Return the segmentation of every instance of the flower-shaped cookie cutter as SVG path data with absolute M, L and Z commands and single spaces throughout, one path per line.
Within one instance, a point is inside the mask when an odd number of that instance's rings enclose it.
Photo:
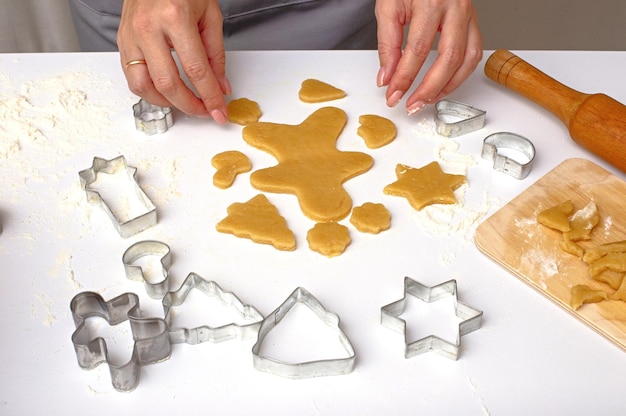
M 404 282 L 404 297 L 399 300 L 381 308 L 381 325 L 404 335 L 405 341 L 405 359 L 424 353 L 433 351 L 453 360 L 457 360 L 459 354 L 461 337 L 480 328 L 483 312 L 458 301 L 456 280 L 451 280 L 432 287 L 426 286 L 406 276 Z M 463 320 L 459 324 L 457 340 L 453 343 L 434 335 L 431 335 L 410 343 L 407 339 L 406 321 L 398 317 L 405 311 L 407 299 L 409 295 L 429 303 L 448 296 L 454 296 L 455 310 L 455 315 Z
M 150 135 L 165 133 L 168 129 L 172 127 L 174 123 L 171 107 L 161 107 L 150 103 L 142 99 L 140 99 L 137 103 L 133 105 L 133 114 L 134 116 L 136 129 Z
M 350 341 L 339 325 L 339 317 L 335 314 L 326 310 L 316 298 L 303 288 L 298 287 L 278 308 L 264 319 L 259 329 L 257 341 L 252 350 L 254 367 L 259 370 L 272 373 L 276 375 L 294 379 L 347 374 L 353 371 L 356 357 L 354 349 Z M 267 334 L 278 325 L 287 314 L 298 304 L 306 306 L 324 323 L 337 332 L 338 338 L 346 353 L 346 358 L 336 358 L 294 363 L 283 361 L 265 356 L 261 352 L 263 341 Z
M 238 338 L 244 338 L 256 335 L 263 319 L 263 315 L 252 306 L 243 304 L 239 298 L 231 292 L 224 292 L 220 286 L 214 281 L 207 281 L 192 271 L 178 289 L 167 293 L 163 298 L 162 303 L 166 322 L 170 328 L 170 339 L 173 344 L 184 343 L 193 345 L 209 341 L 215 343 Z M 244 324 L 230 323 L 216 327 L 204 326 L 193 328 L 177 328 L 172 326 L 172 308 L 182 305 L 186 300 L 190 292 L 195 289 L 207 296 L 216 298 L 224 305 L 236 311 L 246 323 Z
M 524 179 L 530 174 L 535 157 L 535 148 L 532 142 L 528 139 L 518 134 L 507 132 L 498 132 L 490 135 L 484 138 L 481 156 L 485 159 L 493 161 L 493 169 L 506 173 L 517 179 Z
M 479 129 L 484 126 L 486 117 L 486 111 L 478 109 L 467 104 L 447 99 L 439 100 L 435 105 L 435 118 L 436 130 L 438 134 L 448 137 L 456 137 Z
M 108 301 L 104 300 L 100 295 L 94 292 L 81 292 L 71 300 L 70 307 L 72 315 L 76 328 L 71 337 L 80 368 L 92 369 L 103 363 L 108 363 L 113 387 L 119 391 L 130 391 L 136 388 L 139 382 L 140 368 L 145 365 L 159 362 L 169 359 L 171 352 L 171 346 L 167 324 L 162 318 L 141 318 L 139 308 L 139 297 L 132 293 L 125 293 Z M 119 365 L 110 362 L 106 342 L 102 337 L 94 337 L 85 321 L 91 317 L 98 317 L 103 318 L 111 325 L 116 325 L 128 319 L 134 341 L 134 345 L 131 358 L 127 363 Z

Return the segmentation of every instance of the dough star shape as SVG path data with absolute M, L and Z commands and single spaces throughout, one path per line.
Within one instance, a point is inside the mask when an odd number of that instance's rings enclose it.
M 317 222 L 339 221 L 350 213 L 352 206 L 352 199 L 342 185 L 345 181 L 368 171 L 373 164 L 373 158 L 366 153 L 341 151 L 336 148 L 336 141 L 347 123 L 347 115 L 343 110 L 333 107 L 324 107 L 314 112 L 299 125 L 290 125 L 265 122 L 258 122 L 247 125 L 243 130 L 243 139 L 252 146 L 272 154 L 278 161 L 277 165 L 253 172 L 250 177 L 251 185 L 260 191 L 292 194 L 296 196 L 304 215 Z
M 400 164 L 396 165 L 396 175 L 398 180 L 388 185 L 384 189 L 384 193 L 390 195 L 405 197 L 413 208 L 418 211 L 427 205 L 436 204 L 453 204 L 457 202 L 453 191 L 466 182 L 466 177 L 462 175 L 456 175 L 444 173 L 441 168 L 438 162 L 433 162 L 420 168 L 414 168 Z

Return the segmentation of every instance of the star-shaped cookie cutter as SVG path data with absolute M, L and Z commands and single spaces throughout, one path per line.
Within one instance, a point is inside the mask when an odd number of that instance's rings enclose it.
M 193 345 L 209 341 L 215 343 L 237 338 L 241 339 L 256 335 L 263 319 L 263 315 L 252 306 L 243 304 L 239 298 L 231 292 L 225 292 L 216 282 L 206 280 L 192 271 L 177 290 L 166 294 L 163 298 L 162 303 L 166 322 L 170 327 L 170 339 L 173 344 L 184 343 Z M 209 297 L 217 298 L 222 304 L 235 310 L 247 324 L 230 323 L 218 327 L 202 326 L 194 328 L 172 328 L 172 318 L 171 314 L 172 308 L 183 304 L 193 289 L 198 290 Z
M 486 111 L 478 109 L 467 104 L 447 99 L 439 100 L 435 105 L 435 116 L 436 130 L 438 134 L 448 137 L 456 137 L 479 129 L 484 126 L 486 117 Z M 454 121 L 449 121 L 449 118 L 453 118 Z
M 141 318 L 139 308 L 139 297 L 132 293 L 125 293 L 108 301 L 104 300 L 100 295 L 94 292 L 81 292 L 71 300 L 70 308 L 76 328 L 71 337 L 80 368 L 92 369 L 103 363 L 108 363 L 113 387 L 119 391 L 130 391 L 136 388 L 139 382 L 140 368 L 145 365 L 159 362 L 169 359 L 171 352 L 171 346 L 167 324 L 162 318 Z M 127 363 L 119 365 L 110 363 L 106 342 L 102 337 L 94 337 L 85 322 L 91 317 L 99 317 L 104 319 L 111 325 L 116 325 L 127 320 L 129 321 L 134 343 L 132 355 Z
M 138 184 L 136 177 L 137 168 L 127 165 L 126 158 L 122 155 L 110 160 L 106 160 L 98 157 L 94 157 L 91 167 L 79 172 L 81 188 L 86 192 L 88 202 L 93 203 L 98 203 L 112 221 L 119 234 L 124 238 L 132 236 L 151 227 L 157 223 L 157 212 L 155 206 Z M 92 189 L 92 186 L 96 181 L 100 173 L 113 174 L 121 170 L 125 171 L 133 186 L 136 196 L 145 208 L 145 212 L 135 217 L 124 221 L 119 219 L 111 210 L 99 192 Z
M 459 355 L 461 337 L 480 328 L 483 312 L 458 301 L 456 280 L 451 280 L 432 287 L 426 286 L 406 276 L 404 282 L 404 297 L 399 300 L 381 308 L 381 325 L 404 335 L 405 339 L 405 359 L 424 353 L 433 351 L 453 360 L 457 360 Z M 406 321 L 398 317 L 405 311 L 407 299 L 409 295 L 429 303 L 450 296 L 454 296 L 455 310 L 455 315 L 463 320 L 459 324 L 456 342 L 452 343 L 435 335 L 431 335 L 410 343 L 407 339 Z
M 142 99 L 140 99 L 137 103 L 133 105 L 133 113 L 135 121 L 135 126 L 138 131 L 142 131 L 148 135 L 159 134 L 166 132 L 173 124 L 172 107 L 161 107 L 150 103 Z
M 162 299 L 165 294 L 169 291 L 169 286 L 168 271 L 172 263 L 170 247 L 163 242 L 151 240 L 145 240 L 132 244 L 123 254 L 122 259 L 126 275 L 128 279 L 138 281 L 143 281 L 147 294 L 154 299 Z M 148 256 L 160 256 L 161 269 L 163 278 L 157 281 L 151 282 L 146 279 L 146 276 L 141 266 L 134 264 L 141 258 Z
M 350 341 L 339 325 L 339 317 L 334 313 L 326 310 L 318 300 L 304 288 L 298 287 L 291 294 L 278 308 L 264 319 L 259 329 L 257 341 L 252 349 L 254 367 L 260 371 L 269 372 L 279 376 L 295 379 L 348 374 L 353 371 L 355 363 L 355 351 Z M 345 358 L 335 358 L 295 363 L 278 360 L 261 354 L 262 344 L 267 334 L 274 329 L 291 310 L 299 304 L 308 307 L 321 321 L 337 332 L 338 338 L 347 355 Z

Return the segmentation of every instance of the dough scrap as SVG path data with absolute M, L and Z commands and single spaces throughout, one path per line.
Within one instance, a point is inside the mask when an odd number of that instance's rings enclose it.
M 360 126 L 357 130 L 357 134 L 364 139 L 366 146 L 371 149 L 379 148 L 392 142 L 395 138 L 397 134 L 397 129 L 395 124 L 390 120 L 381 116 L 368 114 L 360 116 L 359 119 Z
M 266 244 L 270 244 L 279 250 L 288 251 L 293 251 L 296 247 L 296 242 L 294 234 L 288 227 L 286 221 L 279 213 L 276 207 L 263 194 L 259 194 L 245 203 L 234 203 L 229 206 L 227 210 L 228 216 L 216 224 L 217 231 L 224 233 L 229 233 L 239 237 L 248 238 L 257 243 Z
M 572 309 L 576 310 L 580 308 L 583 304 L 590 303 L 595 303 L 603 301 L 608 299 L 607 293 L 601 290 L 597 290 L 593 289 L 588 286 L 584 285 L 577 285 L 571 288 L 571 297 L 570 304 Z
M 612 289 L 617 290 L 622 284 L 624 277 L 626 274 L 625 272 L 618 272 L 611 270 L 607 269 L 599 273 L 592 277 L 593 280 L 608 284 Z
M 301 101 L 308 103 L 319 103 L 344 98 L 347 94 L 342 90 L 324 82 L 314 79 L 308 79 L 302 82 L 299 92 L 299 97 Z
M 597 209 L 596 205 L 592 200 L 583 208 L 575 212 L 574 214 L 570 219 L 570 224 L 571 230 L 564 233 L 564 238 L 571 241 L 589 240 L 591 237 L 591 232 L 599 222 L 600 218 Z
M 614 300 L 626 301 L 626 279 L 623 277 L 626 277 L 626 273 L 622 273 L 622 280 L 619 286 L 615 292 L 609 296 L 609 299 Z
M 258 121 L 262 113 L 257 102 L 244 98 L 241 98 L 230 101 L 228 104 L 228 119 L 230 122 L 242 125 L 246 125 Z
M 336 222 L 328 222 L 326 223 L 318 223 L 311 229 L 307 233 L 307 239 L 310 249 L 328 257 L 334 257 L 342 254 L 351 242 L 351 240 L 348 228 Z
M 626 252 L 626 240 L 622 241 L 618 241 L 604 244 L 588 249 L 583 257 L 583 259 L 586 263 L 591 264 L 605 255 L 609 253 Z
M 388 209 L 383 204 L 367 202 L 362 205 L 354 208 L 350 217 L 350 221 L 358 231 L 373 234 L 377 234 L 390 228 L 391 215 Z
M 243 138 L 249 144 L 273 155 L 278 161 L 277 165 L 252 172 L 250 179 L 252 186 L 261 191 L 277 193 L 288 193 L 297 196 L 302 212 L 309 218 L 319 222 L 337 221 L 346 217 L 352 209 L 352 199 L 342 185 L 346 181 L 369 170 L 373 164 L 373 158 L 365 153 L 339 151 L 336 147 L 336 142 L 347 121 L 347 115 L 343 110 L 333 107 L 325 107 L 314 112 L 299 125 L 291 125 L 261 122 L 253 123 L 243 128 Z
M 617 253 L 609 253 L 594 262 L 588 267 L 589 273 L 592 277 L 596 276 L 606 270 L 611 270 L 615 272 L 626 272 L 626 252 L 621 252 Z
M 435 161 L 420 168 L 415 168 L 400 164 L 397 165 L 396 170 L 397 181 L 385 186 L 384 193 L 389 195 L 405 197 L 413 208 L 418 211 L 427 205 L 436 204 L 455 204 L 457 201 L 453 191 L 466 182 L 466 177 L 462 175 L 456 175 L 444 173 L 441 168 L 438 162 Z
M 569 218 L 572 214 L 574 210 L 573 202 L 570 200 L 567 201 L 547 209 L 541 212 L 537 215 L 537 221 L 541 224 L 550 228 L 552 228 L 562 232 L 567 232 L 571 230 L 570 222 Z
M 225 189 L 229 187 L 233 184 L 235 179 L 238 174 L 250 171 L 252 167 L 251 163 L 248 157 L 241 152 L 232 150 L 220 153 L 214 156 L 211 162 L 216 171 L 213 177 L 213 183 L 217 188 Z

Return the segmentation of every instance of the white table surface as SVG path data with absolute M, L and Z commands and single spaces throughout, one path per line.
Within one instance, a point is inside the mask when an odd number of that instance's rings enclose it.
M 243 143 L 240 125 L 223 126 L 175 113 L 175 125 L 167 133 L 149 137 L 135 130 L 131 108 L 136 99 L 128 90 L 116 54 L 46 54 L 0 55 L 0 266 L 0 328 L 0 414 L 8 414 L 240 414 L 341 415 L 350 414 L 462 414 L 466 415 L 613 414 L 625 409 L 626 353 L 481 254 L 472 242 L 475 226 L 568 157 L 588 158 L 624 179 L 624 174 L 573 143 L 559 121 L 548 112 L 485 78 L 481 67 L 451 98 L 488 111 L 484 129 L 449 141 L 435 134 L 432 108 L 408 118 L 401 105 L 391 110 L 384 105 L 384 91 L 374 85 L 379 62 L 374 52 L 241 52 L 228 54 L 228 73 L 234 88 L 233 98 L 247 97 L 260 103 L 263 121 L 297 124 L 321 105 L 303 104 L 296 97 L 301 80 L 316 77 L 346 90 L 348 97 L 329 104 L 346 110 L 349 122 L 338 141 L 339 149 L 364 151 L 375 158 L 373 170 L 345 183 L 357 206 L 366 201 L 383 202 L 392 213 L 392 229 L 376 236 L 359 233 L 347 222 L 353 241 L 343 255 L 330 259 L 308 249 L 305 232 L 314 224 L 302 215 L 293 196 L 268 194 L 296 234 L 298 249 L 288 253 L 214 230 L 231 203 L 246 201 L 256 194 L 245 173 L 226 191 L 213 187 L 211 157 L 222 150 L 239 149 L 249 155 L 255 168 L 273 165 L 274 158 Z M 196 345 L 174 344 L 170 360 L 142 368 L 138 389 L 126 394 L 113 390 L 106 364 L 90 371 L 79 368 L 70 338 L 74 328 L 68 304 L 75 294 L 92 289 L 108 299 L 128 291 L 139 294 L 144 316 L 162 316 L 161 301 L 148 298 L 141 283 L 126 279 L 120 256 L 133 242 L 155 238 L 170 245 L 174 261 L 168 277 L 174 291 L 191 271 L 215 282 L 267 316 L 298 286 L 306 288 L 330 311 L 336 312 L 357 353 L 356 368 L 349 375 L 292 380 L 253 369 L 250 339 Z M 405 275 L 431 286 L 456 278 L 460 300 L 484 312 L 482 328 L 463 337 L 457 362 L 431 352 L 405 360 L 402 336 L 380 325 L 380 307 L 402 298 Z M 130 165 L 137 167 L 139 182 L 158 208 L 159 225 L 123 240 L 98 206 L 88 204 L 79 184 L 78 171 L 90 167 L 94 156 L 110 159 L 123 154 Z M 382 188 L 393 181 L 396 162 L 418 167 L 437 159 L 453 170 L 461 165 L 448 162 L 451 156 L 470 163 L 467 186 L 457 193 L 464 203 L 455 210 L 428 212 L 475 216 L 456 232 L 413 212 L 405 199 L 383 195 Z M 584 92 L 603 92 L 626 103 L 626 85 L 623 81 L 626 52 L 519 52 L 520 56 L 567 85 Z M 479 158 L 483 137 L 496 131 L 512 131 L 530 138 L 538 150 L 533 172 L 522 182 L 492 169 L 490 162 Z M 306 338 L 318 335 L 302 312 L 270 346 L 286 357 L 335 349 Z M 434 333 L 454 340 L 454 324 L 449 307 L 413 305 L 410 335 L 422 336 Z M 359 114 L 374 113 L 390 118 L 398 125 L 398 139 L 382 149 L 368 150 L 356 133 Z M 439 150 L 452 142 L 460 146 L 452 155 Z M 129 345 L 110 344 L 123 357 Z M 298 341 L 288 337 L 299 332 Z

